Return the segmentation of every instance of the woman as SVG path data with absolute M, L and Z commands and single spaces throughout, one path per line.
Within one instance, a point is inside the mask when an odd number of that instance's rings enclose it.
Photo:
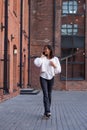
M 49 45 L 45 45 L 43 51 L 43 55 L 42 53 L 41 57 L 35 59 L 34 62 L 34 63 L 36 66 L 41 68 L 40 78 L 40 82 L 43 93 L 44 110 L 44 116 L 48 118 L 49 117 L 51 116 L 50 108 L 51 104 L 51 97 L 52 89 L 54 82 L 54 78 L 55 74 L 57 74 L 61 72 L 61 68 L 60 63 L 58 58 L 53 55 L 52 47 Z

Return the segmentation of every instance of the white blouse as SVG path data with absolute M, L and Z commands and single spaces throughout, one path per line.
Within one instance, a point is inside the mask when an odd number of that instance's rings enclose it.
M 61 71 L 61 66 L 58 58 L 56 57 L 51 58 L 53 59 L 47 59 L 47 57 L 43 56 L 45 57 L 36 58 L 34 61 L 34 63 L 36 66 L 41 68 L 41 72 L 40 75 L 41 77 L 49 80 L 53 78 L 55 75 L 56 74 L 60 73 Z M 52 61 L 55 65 L 57 67 L 54 68 L 51 64 L 50 66 L 50 61 Z

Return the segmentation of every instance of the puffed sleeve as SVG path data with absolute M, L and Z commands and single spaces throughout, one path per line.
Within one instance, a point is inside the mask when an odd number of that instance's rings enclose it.
M 34 63 L 37 67 L 40 67 L 42 64 L 42 59 L 40 58 L 35 58 Z
M 56 67 L 54 70 L 55 74 L 61 73 L 61 67 L 59 59 L 56 57 L 54 57 L 55 61 Z

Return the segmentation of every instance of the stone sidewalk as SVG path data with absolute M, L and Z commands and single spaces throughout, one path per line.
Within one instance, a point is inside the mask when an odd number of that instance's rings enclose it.
M 52 108 L 51 106 L 52 117 L 48 120 L 41 119 L 43 112 L 42 93 L 41 91 L 38 95 L 20 95 L 16 97 L 6 101 L 0 104 L 0 130 L 87 130 L 87 92 L 85 91 L 53 91 L 52 96 Z

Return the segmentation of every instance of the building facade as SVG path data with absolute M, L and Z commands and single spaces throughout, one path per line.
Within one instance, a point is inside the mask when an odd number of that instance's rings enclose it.
M 56 75 L 54 88 L 56 89 L 56 88 L 60 90 L 87 90 L 87 63 L 87 43 L 87 39 L 86 35 L 87 31 L 86 32 L 87 26 L 86 28 L 87 13 L 86 4 L 87 6 L 87 1 L 85 0 L 49 0 L 51 1 L 46 0 L 42 1 L 43 0 L 37 0 L 36 2 L 32 0 L 32 16 L 31 21 L 32 19 L 31 28 L 31 53 L 32 57 L 31 58 L 33 62 L 34 56 L 40 56 L 43 46 L 47 44 L 51 44 L 52 45 L 55 52 L 55 55 L 59 57 L 61 62 L 62 70 L 61 74 L 60 75 Z M 31 80 L 32 86 L 39 86 L 37 81 L 39 80 L 38 75 L 39 70 L 38 69 L 34 67 L 32 61 L 31 75 Z
M 29 1 L 27 0 L 0 0 L 0 98 L 3 99 L 5 95 L 16 95 L 19 93 L 19 89 L 22 88 L 27 87 L 28 83 L 28 52 L 29 34 L 28 36 L 29 30 Z
M 87 50 L 87 34 L 86 36 L 87 30 L 87 8 L 86 10 L 87 1 L 85 0 L 43 0 L 0 0 L 0 91 L 2 95 L 6 93 L 12 93 L 19 90 L 21 88 L 33 87 L 34 88 L 40 88 L 39 79 L 39 75 L 40 69 L 35 67 L 33 63 L 34 59 L 38 56 L 40 56 L 44 45 L 48 44 L 52 45 L 56 56 L 58 56 L 61 62 L 62 70 L 61 74 L 56 75 L 54 88 L 60 90 L 87 90 Z

